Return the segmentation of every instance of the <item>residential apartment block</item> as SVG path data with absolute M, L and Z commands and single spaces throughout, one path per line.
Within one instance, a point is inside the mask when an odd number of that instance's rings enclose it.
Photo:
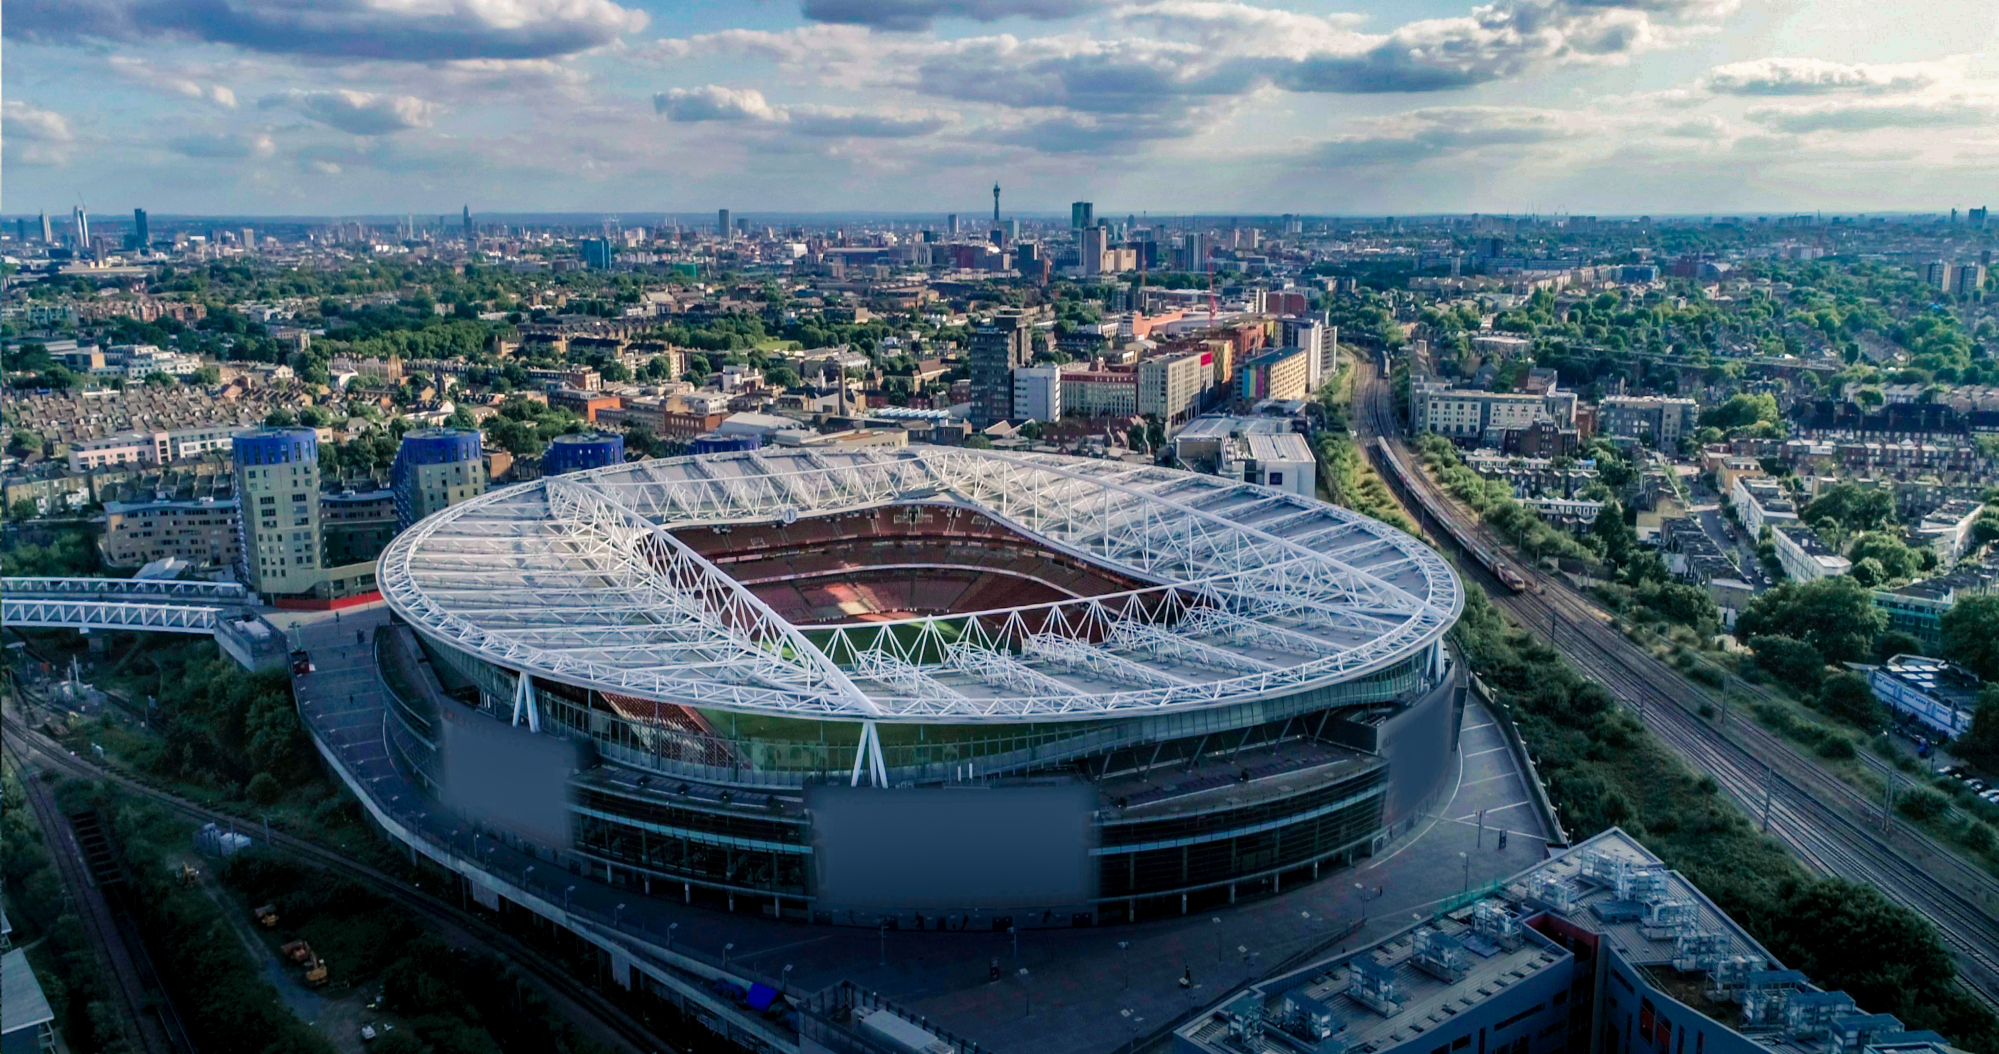
M 1492 392 L 1468 388 L 1452 388 L 1438 381 L 1418 381 L 1411 384 L 1410 420 L 1413 432 L 1432 431 L 1450 438 L 1499 447 L 1506 433 L 1547 421 L 1561 428 L 1569 428 L 1575 420 L 1576 399 L 1574 393 L 1552 388 L 1544 393 Z
M 172 557 L 197 565 L 232 567 L 239 561 L 240 545 L 237 501 L 226 500 L 114 502 L 105 503 L 106 523 L 99 545 L 104 565 L 116 569 L 135 569 L 155 560 Z
M 1661 450 L 1675 450 L 1683 436 L 1691 435 L 1696 426 L 1699 405 L 1692 399 L 1657 397 L 1612 396 L 1602 399 L 1598 406 L 1598 431 L 1602 434 L 1636 439 Z

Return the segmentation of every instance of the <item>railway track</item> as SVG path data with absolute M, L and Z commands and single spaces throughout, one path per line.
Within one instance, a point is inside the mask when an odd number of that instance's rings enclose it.
M 1520 564 L 1527 581 L 1513 587 L 1490 574 L 1492 599 L 1518 624 L 1546 640 L 1584 673 L 1607 687 L 1667 745 L 1705 773 L 1813 870 L 1874 885 L 1891 899 L 1928 918 L 1959 963 L 1961 984 L 1989 1009 L 1999 1013 L 1999 924 L 1988 907 L 1999 903 L 1999 883 L 1918 831 L 1902 826 L 1895 846 L 1872 828 L 1872 818 L 1894 828 L 1893 814 L 1803 757 L 1786 742 L 1746 718 L 1723 730 L 1698 715 L 1708 695 L 1613 627 L 1602 610 L 1553 576 Z M 1385 473 L 1401 496 L 1414 502 L 1414 522 L 1438 524 L 1452 543 L 1482 564 L 1493 563 L 1505 543 L 1460 507 L 1417 467 L 1409 449 L 1396 443 L 1391 396 L 1371 365 L 1362 365 L 1357 387 L 1357 435 L 1388 439 L 1409 470 Z
M 485 920 L 382 871 L 295 836 L 273 831 L 270 843 L 313 865 L 345 877 L 392 901 L 432 925 L 463 931 L 479 947 L 519 968 L 541 987 L 544 996 L 558 1012 L 583 1026 L 596 1039 L 618 1049 L 645 1054 L 670 1054 L 678 1049 L 656 1035 L 645 1024 L 589 986 L 573 978 L 559 963 Z M 57 772 L 92 780 L 103 780 L 197 822 L 247 823 L 247 819 L 209 808 L 84 760 L 44 735 L 15 724 L 8 737 L 7 752 L 18 767 L 32 761 Z M 156 1049 L 166 1054 L 173 1048 L 163 1047 Z
M 137 964 L 124 944 L 124 936 L 104 899 L 93 886 L 69 826 L 48 788 L 23 766 L 18 731 L 10 730 L 5 753 L 14 762 L 29 806 L 43 832 L 60 879 L 76 907 L 85 933 L 95 948 L 107 979 L 110 999 L 127 1044 L 146 1054 L 175 1054 L 182 1049 L 174 1044 L 160 1020 L 144 1012 L 150 995 L 139 976 Z

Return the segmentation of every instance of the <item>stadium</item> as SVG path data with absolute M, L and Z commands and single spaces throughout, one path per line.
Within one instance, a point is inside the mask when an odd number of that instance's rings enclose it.
M 394 690 L 387 736 L 393 760 L 447 807 L 564 865 L 650 895 L 821 923 L 982 929 L 1096 924 L 1175 915 L 1289 887 L 1376 851 L 1448 781 L 1464 689 L 1443 640 L 1464 602 L 1454 571 L 1421 541 L 1349 510 L 1218 477 L 1114 461 L 945 447 L 843 451 L 778 448 L 611 465 L 498 490 L 431 516 L 400 535 L 380 560 L 380 585 L 396 623 L 378 650 L 390 688 L 419 676 L 442 691 Z

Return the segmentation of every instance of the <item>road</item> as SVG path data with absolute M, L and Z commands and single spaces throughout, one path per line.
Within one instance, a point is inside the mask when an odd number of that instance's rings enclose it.
M 573 978 L 559 963 L 474 914 L 386 873 L 296 837 L 272 831 L 271 843 L 305 862 L 348 878 L 401 906 L 457 943 L 497 956 L 522 970 L 535 983 L 552 1008 L 598 1042 L 617 1050 L 646 1054 L 677 1049 L 593 988 Z M 61 745 L 11 719 L 7 753 L 25 775 L 30 764 L 77 777 L 111 782 L 127 793 L 143 797 L 197 822 L 244 823 L 243 819 L 205 807 L 76 757 Z M 147 1051 L 171 1052 L 171 1046 L 147 1046 Z
M 1697 715 L 1713 697 L 1612 627 L 1608 614 L 1555 575 L 1515 562 L 1539 590 L 1512 594 L 1467 561 L 1461 565 L 1518 624 L 1545 638 L 1582 672 L 1634 709 L 1660 740 L 1710 776 L 1753 817 L 1764 817 L 1768 831 L 1817 872 L 1869 883 L 1929 920 L 1957 960 L 1964 985 L 1987 1007 L 1999 1012 L 1999 924 L 1990 912 L 1999 902 L 1999 882 L 1908 825 L 1883 817 L 1880 806 L 1811 762 L 1780 737 L 1723 709 L 1714 723 Z M 1511 551 L 1507 543 L 1451 499 L 1419 469 L 1420 461 L 1397 437 L 1389 386 L 1370 363 L 1362 363 L 1356 381 L 1355 428 L 1364 445 L 1385 436 L 1409 468 L 1426 523 L 1438 523 L 1498 552 Z

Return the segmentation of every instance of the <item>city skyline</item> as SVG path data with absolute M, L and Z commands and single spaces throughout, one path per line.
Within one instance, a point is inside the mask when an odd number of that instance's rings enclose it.
M 456 214 L 465 201 L 499 212 L 662 212 L 691 222 L 723 205 L 738 213 L 980 213 L 995 178 L 1008 216 L 1057 215 L 1069 200 L 1215 214 L 1876 212 L 1978 206 L 1999 153 L 1999 61 L 1999 12 L 1953 0 L 1911 11 L 1829 0 L 1754 6 L 1726 0 L 1362 4 L 1001 0 L 734 6 L 525 0 L 504 12 L 354 6 L 301 18 L 286 6 L 250 2 L 226 13 L 110 0 L 79 8 L 35 1 L 10 6 L 4 46 L 6 211 L 66 213 L 81 200 L 97 211 L 245 215 Z

